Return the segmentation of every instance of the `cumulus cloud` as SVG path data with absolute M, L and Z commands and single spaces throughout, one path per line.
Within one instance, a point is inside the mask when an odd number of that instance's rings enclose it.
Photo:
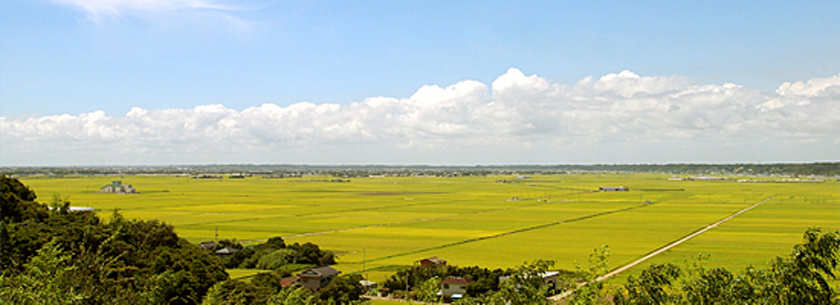
M 101 111 L 71 115 L 19 117 L 0 117 L 0 151 L 5 162 L 33 163 L 32 158 L 58 158 L 60 162 L 94 163 L 98 160 L 110 160 L 114 163 L 130 163 L 140 157 L 151 163 L 263 162 L 334 163 L 338 160 L 378 164 L 383 156 L 399 156 L 387 159 L 397 163 L 440 162 L 508 163 L 513 162 L 631 162 L 635 160 L 654 162 L 703 160 L 705 154 L 716 154 L 727 148 L 739 152 L 757 150 L 748 160 L 760 159 L 767 146 L 786 151 L 777 158 L 815 158 L 835 156 L 840 137 L 840 75 L 781 84 L 776 92 L 764 92 L 734 84 L 697 84 L 682 76 L 640 76 L 627 70 L 597 78 L 587 77 L 572 85 L 560 84 L 511 68 L 488 86 L 478 81 L 466 80 L 444 87 L 426 84 L 408 98 L 374 97 L 348 104 L 316 104 L 303 102 L 285 106 L 269 103 L 238 111 L 218 104 L 197 106 L 191 109 L 146 109 L 135 107 L 123 116 L 110 116 Z M 617 149 L 636 157 L 618 160 L 598 160 L 617 153 L 599 155 L 599 151 Z M 694 154 L 661 161 L 663 147 L 670 148 L 672 154 Z M 575 156 L 573 161 L 551 156 Z M 730 154 L 729 161 L 744 160 Z M 803 146 L 817 151 L 804 151 Z

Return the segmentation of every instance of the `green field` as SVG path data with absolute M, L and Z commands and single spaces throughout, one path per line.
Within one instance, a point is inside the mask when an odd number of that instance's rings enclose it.
M 190 177 L 158 176 L 23 177 L 22 181 L 36 191 L 41 202 L 49 202 L 54 193 L 69 199 L 74 206 L 93 206 L 103 218 L 109 218 L 115 208 L 128 218 L 155 218 L 174 225 L 179 235 L 195 243 L 216 238 L 254 242 L 274 236 L 283 236 L 287 243 L 312 242 L 339 255 L 337 268 L 345 272 L 361 271 L 364 267 L 372 281 L 381 280 L 400 266 L 406 266 L 423 257 L 439 256 L 458 266 L 511 267 L 537 258 L 557 261 L 557 268 L 574 269 L 577 262 L 584 263 L 593 249 L 605 244 L 611 248 L 610 266 L 618 267 L 764 199 L 771 198 L 768 202 L 694 239 L 655 258 L 651 262 L 680 262 L 701 253 L 710 254 L 709 265 L 740 269 L 748 265 L 763 266 L 774 256 L 787 254 L 809 226 L 835 230 L 840 229 L 840 184 L 833 179 L 818 183 L 738 183 L 734 181 L 666 181 L 671 176 L 652 174 L 568 174 L 564 175 L 537 175 L 529 179 L 517 179 L 513 176 L 455 177 L 388 177 L 354 178 L 349 182 L 328 182 L 332 177 L 217 179 L 194 179 Z M 141 193 L 125 195 L 97 193 L 98 189 L 113 180 L 122 180 L 124 184 L 131 184 Z M 629 186 L 630 192 L 591 192 L 601 186 Z M 627 272 L 632 275 L 648 264 L 644 264 Z

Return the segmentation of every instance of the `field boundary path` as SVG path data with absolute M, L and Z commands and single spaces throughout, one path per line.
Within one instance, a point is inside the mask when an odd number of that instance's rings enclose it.
M 394 254 L 367 260 L 369 262 L 379 261 L 392 258 L 399 257 L 435 250 L 471 243 L 485 240 L 492 239 L 539 229 L 590 219 L 607 215 L 628 211 L 639 208 L 643 208 L 654 204 L 650 203 L 613 210 L 606 211 L 553 222 L 518 229 L 500 233 L 468 239 L 432 247 Z
M 465 213 L 453 214 L 443 216 L 435 217 L 418 218 L 392 222 L 388 223 L 375 224 L 353 227 L 328 230 L 323 231 L 311 232 L 282 236 L 283 239 L 288 239 L 315 236 L 370 228 L 383 227 L 439 220 L 453 218 L 469 216 L 505 211 L 521 209 L 553 204 L 562 203 L 559 201 L 551 201 L 547 200 L 542 202 L 538 201 L 534 204 L 507 207 L 495 209 L 491 209 Z M 567 197 L 585 193 L 587 192 L 581 192 L 577 193 L 571 193 L 558 196 L 548 197 L 546 198 Z M 254 242 L 266 242 L 268 238 L 262 239 L 254 239 L 240 241 L 245 243 Z M 442 202 L 437 202 L 417 204 L 411 205 L 433 205 L 447 203 L 451 203 L 451 201 L 446 201 Z M 399 206 L 387 206 L 379 208 L 405 207 L 410 205 L 401 205 Z M 310 216 L 301 214 L 302 215 L 293 215 L 293 217 Z M 522 200 L 535 199 L 533 198 L 523 198 Z M 242 219 L 232 220 L 235 221 L 241 221 Z
M 728 216 L 688 235 L 682 238 L 660 248 L 632 262 L 614 270 L 597 278 L 596 281 L 600 282 L 608 279 L 638 265 L 643 262 L 660 254 L 671 249 L 720 225 L 770 200 L 775 197 L 775 194 L 750 206 Z M 573 293 L 576 289 L 572 289 L 560 294 L 548 298 L 553 301 L 558 301 L 567 297 Z M 587 284 L 585 283 L 581 283 L 576 287 L 580 287 Z

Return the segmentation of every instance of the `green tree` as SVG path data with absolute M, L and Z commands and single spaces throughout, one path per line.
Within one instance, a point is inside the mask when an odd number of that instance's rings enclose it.
M 417 300 L 422 301 L 428 303 L 441 303 L 441 296 L 437 294 L 440 292 L 441 282 L 441 278 L 435 276 L 425 281 L 420 283 L 415 289 L 415 296 Z
M 248 304 L 257 304 L 258 302 L 260 292 L 254 286 L 242 281 L 231 279 L 219 282 L 209 289 L 202 303 L 204 305 L 225 305 Z M 262 303 L 266 302 L 264 299 Z
M 606 304 L 607 293 L 605 290 L 602 282 L 598 280 L 601 276 L 607 273 L 609 260 L 609 247 L 605 245 L 598 249 L 596 249 L 590 254 L 588 259 L 589 265 L 587 270 L 583 270 L 579 265 L 577 268 L 579 273 L 584 274 L 584 283 L 575 289 L 568 304 Z
M 524 264 L 515 268 L 507 280 L 501 281 L 500 288 L 497 294 L 491 296 L 488 300 L 494 304 L 526 305 L 547 304 L 551 304 L 547 297 L 547 287 L 541 275 L 547 272 L 554 266 L 554 262 L 549 260 L 538 260 L 528 264 Z
M 262 256 L 257 263 L 256 268 L 260 269 L 269 270 L 275 270 L 280 268 L 288 264 L 293 263 L 296 258 L 296 252 L 291 249 L 279 249 L 277 250 Z
M 830 285 L 837 280 L 838 264 L 840 260 L 840 233 L 834 232 L 822 233 L 819 229 L 811 228 L 804 233 L 804 243 L 796 245 L 788 258 L 777 257 L 772 263 L 770 276 L 764 278 L 770 280 L 764 286 L 762 290 L 771 294 L 780 296 L 781 301 L 791 304 L 837 304 L 839 300 L 837 288 Z
M 73 278 L 69 276 L 71 271 L 76 268 L 72 264 L 70 255 L 63 252 L 60 248 L 55 239 L 53 239 L 38 250 L 36 255 L 24 266 L 24 272 L 12 277 L 0 276 L 0 299 L 5 304 L 80 304 L 84 296 L 74 289 Z
M 615 304 L 666 304 L 675 301 L 673 296 L 669 295 L 668 289 L 679 277 L 682 271 L 675 264 L 670 263 L 659 265 L 653 265 L 642 271 L 638 277 L 630 276 L 624 286 L 625 292 L 616 294 L 614 300 Z
M 317 296 L 321 304 L 329 304 L 333 302 L 337 304 L 354 304 L 360 301 L 360 296 L 365 293 L 365 288 L 359 283 L 363 278 L 358 274 L 349 274 L 345 275 L 341 275 L 332 280 L 327 286 L 318 291 Z
M 743 273 L 735 274 L 726 269 L 718 268 L 708 269 L 697 263 L 690 265 L 685 274 L 674 265 L 653 265 L 643 271 L 638 279 L 631 277 L 625 285 L 616 293 L 615 304 L 748 304 L 840 304 L 840 297 L 836 285 L 838 266 L 840 259 L 840 235 L 837 231 L 824 233 L 817 229 L 808 229 L 804 235 L 804 243 L 796 245 L 790 256 L 774 258 L 768 271 L 749 267 Z
M 318 305 L 317 300 L 308 289 L 301 287 L 291 287 L 281 290 L 280 292 L 270 297 L 268 303 L 270 305 Z

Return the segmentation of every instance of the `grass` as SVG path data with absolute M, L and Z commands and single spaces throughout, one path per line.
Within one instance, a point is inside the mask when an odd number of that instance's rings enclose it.
M 44 203 L 55 193 L 68 198 L 76 206 L 91 206 L 106 220 L 116 208 L 126 217 L 162 220 L 175 226 L 177 233 L 193 242 L 229 238 L 252 243 L 274 236 L 283 236 L 287 243 L 312 242 L 339 254 L 336 268 L 344 272 L 359 272 L 365 267 L 371 280 L 378 281 L 393 273 L 392 266 L 406 266 L 424 257 L 439 256 L 456 265 L 506 268 L 536 259 L 551 259 L 557 261 L 557 268 L 572 269 L 585 262 L 593 249 L 607 244 L 611 250 L 611 266 L 618 267 L 761 200 L 774 196 L 772 200 L 628 272 L 634 275 L 650 263 L 679 262 L 703 252 L 710 255 L 709 265 L 740 269 L 748 265 L 762 266 L 774 256 L 787 254 L 808 227 L 840 228 L 838 186 L 836 181 L 817 183 L 737 183 L 733 181 L 666 181 L 667 175 L 647 174 L 571 174 L 567 175 L 537 175 L 530 179 L 517 180 L 514 176 L 461 177 L 453 178 L 415 177 L 354 178 L 348 183 L 314 182 L 331 177 L 272 179 L 253 177 L 243 179 L 195 179 L 188 177 L 158 176 L 27 177 L 21 180 L 35 190 Z M 97 189 L 113 180 L 133 185 L 141 194 L 122 195 L 97 193 Z M 629 186 L 630 192 L 591 192 L 599 186 Z M 517 183 L 496 183 L 503 179 Z

